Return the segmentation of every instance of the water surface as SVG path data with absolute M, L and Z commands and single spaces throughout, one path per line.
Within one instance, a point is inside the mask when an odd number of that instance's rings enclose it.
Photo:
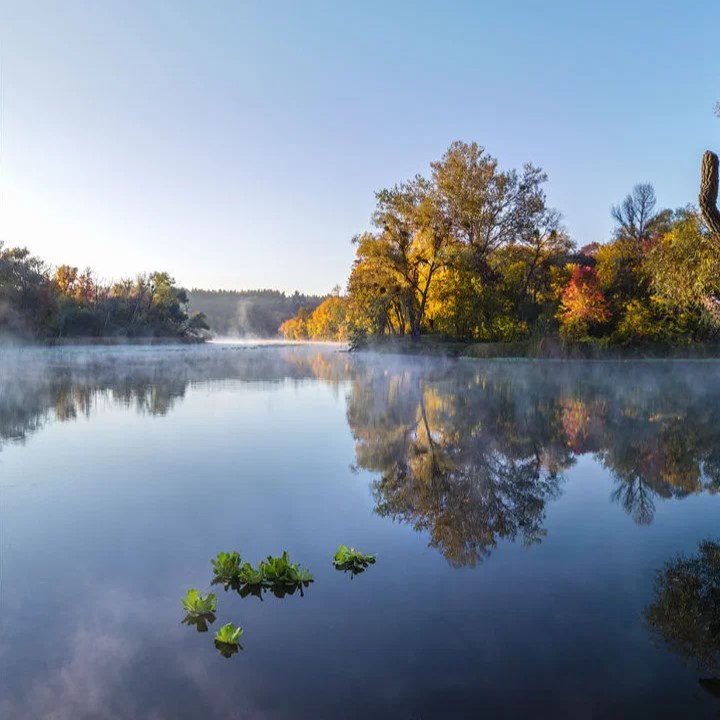
M 710 682 L 720 671 L 683 639 L 688 619 L 668 613 L 661 628 L 648 624 L 646 609 L 659 601 L 655 574 L 679 554 L 694 555 L 701 540 L 720 538 L 720 362 L 473 362 L 357 355 L 316 347 L 227 348 L 111 348 L 5 351 L 0 362 L 0 717 L 69 719 L 284 718 L 519 718 L 716 717 L 720 707 Z M 304 596 L 245 598 L 219 588 L 217 620 L 207 634 L 182 624 L 181 598 L 189 587 L 211 590 L 210 558 L 222 550 L 238 550 L 250 563 L 285 550 L 316 576 Z M 339 542 L 378 554 L 378 563 L 354 579 L 334 569 L 330 561 Z M 214 649 L 212 631 L 229 620 L 244 627 L 243 650 L 227 660 Z M 699 635 L 711 648 L 720 647 L 712 626 Z

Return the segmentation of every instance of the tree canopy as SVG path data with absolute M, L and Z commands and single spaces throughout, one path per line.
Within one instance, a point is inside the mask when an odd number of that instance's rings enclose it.
M 101 283 L 90 268 L 80 271 L 77 267 L 62 265 L 54 269 L 24 248 L 6 248 L 0 242 L 0 329 L 22 336 L 52 338 L 83 337 L 129 337 L 202 338 L 209 328 L 202 313 L 189 313 L 187 291 L 176 286 L 175 281 L 167 272 L 155 272 L 112 283 Z
M 430 172 L 377 192 L 371 229 L 354 236 L 355 256 L 344 296 L 335 301 L 335 323 L 310 321 L 311 308 L 282 325 L 281 332 L 290 337 L 306 339 L 348 339 L 355 344 L 368 337 L 430 334 L 453 340 L 488 342 L 529 341 L 555 337 L 562 343 L 629 346 L 650 344 L 666 346 L 696 342 L 717 342 L 720 325 L 720 240 L 706 229 L 702 216 L 692 205 L 678 210 L 659 209 L 653 185 L 641 182 L 610 212 L 616 224 L 611 238 L 578 248 L 562 225 L 560 212 L 549 205 L 545 189 L 549 180 L 543 170 L 528 162 L 520 169 L 502 169 L 497 159 L 476 143 L 453 142 L 440 159 L 430 164 Z

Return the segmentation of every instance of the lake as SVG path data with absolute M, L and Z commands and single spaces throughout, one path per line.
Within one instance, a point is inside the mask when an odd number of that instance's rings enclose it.
M 720 539 L 720 362 L 482 362 L 348 353 L 318 346 L 208 347 L 3 349 L 0 364 L 0 715 L 3 719 L 352 718 L 599 718 L 716 717 L 720 711 L 717 651 L 720 646 L 720 591 L 718 546 L 698 543 Z M 234 549 L 251 564 L 284 551 L 315 576 L 302 595 L 245 597 L 212 583 L 211 557 Z M 189 587 L 217 593 L 217 617 L 207 633 L 183 623 L 182 599 Z M 377 563 L 355 576 L 334 569 L 331 559 L 341 542 L 377 556 Z M 214 647 L 213 632 L 229 621 L 243 626 L 242 650 L 226 658 Z

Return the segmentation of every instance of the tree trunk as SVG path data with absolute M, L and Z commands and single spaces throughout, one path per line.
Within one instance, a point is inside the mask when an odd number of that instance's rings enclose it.
M 703 157 L 701 179 L 701 185 L 699 197 L 699 203 L 703 218 L 712 234 L 720 241 L 720 213 L 717 206 L 719 175 L 718 164 L 719 166 L 718 156 L 714 153 L 710 151 L 706 151 Z
M 717 206 L 719 179 L 719 163 L 718 156 L 710 151 L 706 151 L 703 155 L 699 201 L 702 217 L 715 240 L 720 242 L 720 213 Z M 711 322 L 716 328 L 720 327 L 720 302 L 717 297 L 710 295 L 702 299 L 702 304 Z

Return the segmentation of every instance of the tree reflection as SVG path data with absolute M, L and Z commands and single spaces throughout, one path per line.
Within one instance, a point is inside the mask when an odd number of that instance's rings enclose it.
M 611 496 L 639 525 L 653 521 L 657 501 L 704 491 L 716 492 L 720 484 L 720 373 L 715 365 L 699 367 L 681 364 L 605 363 L 438 363 L 407 361 L 393 372 L 381 361 L 369 358 L 353 366 L 347 418 L 356 441 L 356 466 L 379 474 L 373 486 L 377 512 L 428 533 L 430 545 L 439 549 L 453 565 L 473 565 L 489 555 L 501 539 L 519 540 L 528 545 L 543 539 L 546 504 L 559 495 L 563 472 L 581 456 L 589 454 L 605 467 L 615 483 Z
M 527 398 L 516 396 L 507 378 L 492 378 L 463 371 L 456 365 L 457 375 L 407 370 L 395 374 L 370 368 L 354 383 L 348 406 L 348 419 L 356 440 L 357 465 L 382 474 L 373 486 L 377 512 L 429 533 L 431 546 L 438 548 L 453 565 L 473 565 L 488 555 L 501 539 L 521 538 L 526 545 L 537 542 L 545 535 L 543 524 L 546 501 L 558 495 L 560 472 L 573 462 L 556 429 L 561 423 L 558 407 L 546 402 L 527 402 Z
M 714 541 L 705 540 L 700 543 L 698 552 L 690 557 L 680 556 L 666 563 L 656 576 L 653 602 L 645 608 L 644 615 L 647 626 L 652 633 L 699 671 L 720 674 L 720 544 Z M 699 680 L 701 687 L 712 695 L 720 696 L 720 679 L 714 677 Z
M 660 501 L 720 490 L 720 363 L 501 362 L 461 361 L 340 353 L 299 347 L 245 350 L 213 348 L 184 350 L 103 350 L 61 355 L 40 352 L 3 356 L 0 366 L 0 441 L 21 441 L 50 422 L 66 422 L 91 415 L 100 404 L 109 403 L 154 416 L 169 414 L 193 384 L 232 381 L 272 383 L 316 379 L 347 395 L 347 420 L 355 441 L 355 465 L 377 475 L 372 486 L 377 512 L 428 533 L 430 543 L 456 565 L 473 565 L 489 555 L 503 538 L 533 544 L 544 538 L 546 505 L 559 495 L 564 471 L 584 455 L 604 466 L 614 482 L 610 497 L 638 524 L 651 524 Z
M 185 397 L 188 386 L 193 383 L 232 380 L 251 382 L 280 382 L 286 379 L 318 378 L 336 386 L 347 377 L 348 358 L 321 352 L 310 353 L 291 348 L 247 351 L 243 349 L 193 348 L 182 350 L 175 348 L 89 348 L 64 352 L 51 350 L 15 350 L 0 356 L 0 448 L 4 442 L 21 442 L 51 422 L 67 422 L 90 416 L 100 403 L 109 403 L 127 408 L 144 415 L 165 416 Z

